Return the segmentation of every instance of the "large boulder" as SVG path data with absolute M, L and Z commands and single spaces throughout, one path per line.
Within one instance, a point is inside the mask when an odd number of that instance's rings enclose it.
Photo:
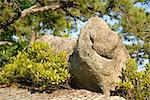
M 114 88 L 116 84 L 119 80 L 119 76 L 121 75 L 121 71 L 124 66 L 125 68 L 125 65 L 126 61 L 129 56 L 129 55 L 125 47 L 122 43 L 120 38 L 119 37 L 116 32 L 112 31 L 109 27 L 106 22 L 101 19 L 97 17 L 94 17 L 90 18 L 85 27 L 81 29 L 80 35 L 78 41 L 77 40 L 77 45 L 71 57 L 70 58 L 71 64 L 71 68 L 70 70 L 74 77 L 72 81 L 75 86 L 79 88 L 83 88 L 98 92 L 101 92 L 107 95 L 108 95 L 110 90 L 114 89 Z
M 114 89 L 114 88 L 116 84 L 119 80 L 119 76 L 121 75 L 121 71 L 124 66 L 125 68 L 125 65 L 126 61 L 129 56 L 129 55 L 125 47 L 122 43 L 120 38 L 119 37 L 116 32 L 112 31 L 109 27 L 106 22 L 101 19 L 97 17 L 92 17 L 84 28 L 81 29 L 80 35 L 78 39 L 72 38 L 58 37 L 50 35 L 45 35 L 37 39 L 37 41 L 41 41 L 46 42 L 52 47 L 53 47 L 56 53 L 60 51 L 64 51 L 67 52 L 67 59 L 71 67 L 70 66 L 70 71 L 73 77 L 72 81 L 72 85 L 78 88 L 82 88 L 94 91 L 103 93 L 107 95 L 108 95 L 110 90 Z

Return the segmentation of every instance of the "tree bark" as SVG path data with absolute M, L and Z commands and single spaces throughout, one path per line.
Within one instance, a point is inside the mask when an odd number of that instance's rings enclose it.
M 29 8 L 24 10 L 21 12 L 21 16 L 19 17 L 25 17 L 25 16 L 30 14 L 33 13 L 46 11 L 51 10 L 55 10 L 61 7 L 61 4 L 59 3 L 56 3 L 42 7 L 38 7 L 38 5 L 35 5 Z
M 32 43 L 34 43 L 37 37 L 37 36 L 36 32 L 32 32 L 30 36 L 29 46 L 31 46 Z
M 0 46 L 3 45 L 7 45 L 5 44 L 12 45 L 12 43 L 7 41 L 0 41 Z

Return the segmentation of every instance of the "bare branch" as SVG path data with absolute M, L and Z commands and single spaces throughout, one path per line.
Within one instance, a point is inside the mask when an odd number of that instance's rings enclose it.
M 35 5 L 29 8 L 22 11 L 21 13 L 21 17 L 25 17 L 25 16 L 30 14 L 33 13 L 46 11 L 51 10 L 55 10 L 61 7 L 61 4 L 59 3 L 55 4 L 57 3 L 49 5 L 42 7 L 38 7 L 38 5 Z
M 37 12 L 41 12 L 51 10 L 55 10 L 59 8 L 61 8 L 62 4 L 61 6 L 61 3 L 57 2 L 59 3 L 53 3 L 49 5 L 42 7 L 38 7 L 38 5 L 37 4 L 20 12 L 15 16 L 12 17 L 7 20 L 3 23 L 0 24 L 0 29 L 5 29 L 10 25 L 14 23 L 16 23 L 14 22 L 20 18 L 22 18 L 30 14 L 36 13 Z
M 0 41 L 0 45 L 4 45 L 9 44 L 7 45 L 12 45 L 12 43 L 7 41 Z

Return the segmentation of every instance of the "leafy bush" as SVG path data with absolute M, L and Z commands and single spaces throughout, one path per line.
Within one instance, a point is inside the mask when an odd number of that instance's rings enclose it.
M 146 70 L 145 70 L 138 72 L 137 69 L 137 65 L 135 60 L 131 59 L 129 59 L 127 63 L 127 65 L 126 69 L 122 71 L 121 81 L 117 87 L 116 88 L 115 95 L 117 95 L 125 97 L 126 99 L 139 100 L 148 100 L 150 97 L 150 63 L 146 66 Z
M 23 41 L 18 41 L 20 42 L 12 43 L 12 45 L 6 45 L 8 44 L 4 45 L 0 45 L 0 67 L 4 66 L 5 64 L 9 63 L 10 58 L 13 56 L 17 55 L 18 51 L 24 50 L 22 49 L 25 48 L 27 45 L 28 44 Z
M 34 42 L 29 48 L 18 53 L 17 56 L 16 56 L 12 58 L 9 64 L 5 65 L 1 71 L 0 72 L 0 83 L 13 83 L 11 82 L 20 83 L 28 83 L 26 84 L 32 83 L 41 86 L 46 85 L 44 86 L 51 85 L 57 85 L 66 81 L 70 76 L 68 69 L 66 57 L 66 53 L 64 52 L 60 52 L 56 54 L 55 54 L 53 49 L 48 46 L 48 44 L 39 42 Z

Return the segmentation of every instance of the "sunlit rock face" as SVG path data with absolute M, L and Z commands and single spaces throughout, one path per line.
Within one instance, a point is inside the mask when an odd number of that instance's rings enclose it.
M 85 27 L 82 28 L 80 34 L 79 38 L 77 42 L 77 45 L 71 58 L 71 73 L 72 73 L 74 77 L 73 81 L 75 85 L 79 88 L 83 88 L 88 89 L 94 91 L 101 92 L 108 95 L 110 90 L 114 88 L 119 79 L 119 76 L 121 73 L 122 68 L 126 66 L 125 65 L 126 61 L 129 56 L 129 55 L 125 47 L 122 43 L 120 38 L 119 37 L 116 32 L 112 31 L 109 27 L 106 22 L 101 19 L 97 17 L 91 17 Z

